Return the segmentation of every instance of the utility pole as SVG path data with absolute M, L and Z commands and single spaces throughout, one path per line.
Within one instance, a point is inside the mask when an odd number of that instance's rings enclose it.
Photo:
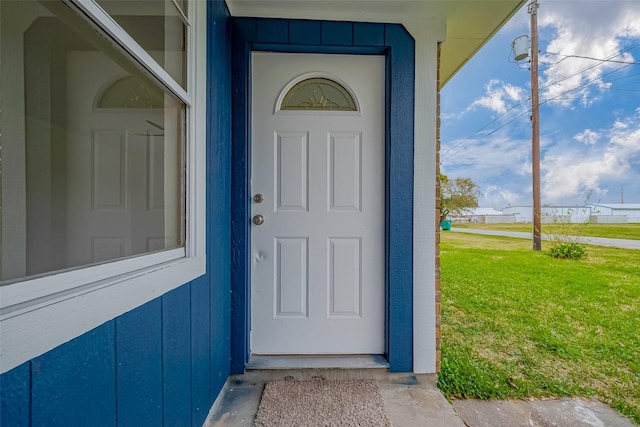
M 541 212 L 540 189 L 540 148 L 539 137 L 540 133 L 539 116 L 538 75 L 538 45 L 537 14 L 538 4 L 537 0 L 532 0 L 528 7 L 528 11 L 531 16 L 531 73 L 532 103 L 532 113 L 531 117 L 532 127 L 532 179 L 533 183 L 532 187 L 533 197 L 533 250 L 541 250 Z
M 531 102 L 532 106 L 531 111 L 532 133 L 532 183 L 533 205 L 533 250 L 541 251 L 541 217 L 540 162 L 540 147 L 539 138 L 540 134 L 539 113 L 538 74 L 538 35 L 537 20 L 538 0 L 532 0 L 528 7 L 528 12 L 531 16 L 531 44 L 530 48 L 531 54 L 530 66 L 531 78 Z M 529 39 L 527 35 L 523 35 L 518 37 L 513 41 L 512 46 L 515 60 L 518 65 L 529 56 L 526 48 Z

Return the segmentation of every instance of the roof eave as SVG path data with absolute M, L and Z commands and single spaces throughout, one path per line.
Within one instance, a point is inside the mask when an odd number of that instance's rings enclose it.
M 341 21 L 398 23 L 403 24 L 423 20 L 425 25 L 440 21 L 443 29 L 446 25 L 446 34 L 437 37 L 442 43 L 440 61 L 440 79 L 443 86 L 467 63 L 524 4 L 526 0 L 331 0 L 225 0 L 232 16 L 291 19 L 336 20 Z

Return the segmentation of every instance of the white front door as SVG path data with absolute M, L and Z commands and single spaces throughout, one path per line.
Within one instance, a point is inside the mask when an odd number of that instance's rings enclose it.
M 383 56 L 265 53 L 252 54 L 252 83 L 251 212 L 258 225 L 252 222 L 251 352 L 255 354 L 379 354 L 384 352 L 385 312 L 385 143 L 385 61 Z M 358 111 L 280 110 L 279 106 L 292 84 L 310 77 L 322 77 L 341 83 L 352 95 Z M 303 100 L 300 105 L 330 105 L 340 95 L 317 84 L 309 101 Z

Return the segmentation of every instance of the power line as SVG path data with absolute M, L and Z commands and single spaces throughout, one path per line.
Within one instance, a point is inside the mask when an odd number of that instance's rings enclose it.
M 564 56 L 564 58 L 552 65 L 556 65 L 566 59 L 571 58 L 579 58 L 592 60 L 599 61 L 602 63 L 617 63 L 633 65 L 640 65 L 640 61 L 623 61 L 607 59 L 603 59 L 586 56 L 576 55 L 565 55 L 557 53 L 549 52 L 542 52 L 545 53 L 556 55 Z
M 560 80 L 553 82 L 549 83 L 545 86 L 540 89 L 545 89 L 550 86 L 561 82 L 569 79 L 583 73 L 604 63 L 603 61 L 605 61 L 620 55 L 636 48 L 640 46 L 640 42 L 618 53 L 611 55 L 604 60 L 600 60 L 599 59 L 600 63 L 594 64 L 577 71 L 574 73 Z M 556 65 L 561 62 L 560 60 Z
M 450 148 L 441 154 L 441 162 L 452 157 L 461 151 L 457 148 L 469 141 L 477 134 L 505 116 L 518 107 L 530 101 L 530 97 L 516 104 L 506 111 L 483 126 L 469 136 L 460 141 Z M 551 98 L 545 99 L 540 101 L 540 106 L 556 100 L 576 100 L 596 97 L 564 97 L 564 95 L 574 91 L 588 86 L 609 75 L 626 68 L 626 66 L 609 72 L 602 76 L 590 80 L 574 88 L 569 89 L 556 95 Z M 532 109 L 528 109 L 488 133 L 481 135 L 481 139 L 492 135 L 498 131 L 504 128 L 523 116 L 530 113 Z M 640 75 L 640 73 L 635 73 L 631 75 L 619 77 L 614 79 L 603 81 L 603 83 L 608 83 Z M 640 92 L 640 90 L 619 89 L 613 88 L 608 88 L 605 90 L 613 90 L 631 92 Z M 551 86 L 550 84 L 544 88 Z
M 528 109 L 522 113 L 512 119 L 484 136 L 485 137 L 491 136 L 499 130 L 507 126 L 519 118 L 527 114 L 531 113 L 531 109 Z
M 587 57 L 587 58 L 596 60 L 606 62 L 622 54 L 630 51 L 638 47 L 640 47 L 640 43 L 628 47 L 620 52 L 612 54 L 604 59 L 598 59 Z M 553 64 L 551 64 L 550 68 L 567 59 L 571 57 L 581 57 L 576 55 L 566 55 L 558 53 L 552 52 L 542 52 L 547 54 L 564 56 L 565 57 Z
M 602 79 L 602 78 L 624 69 L 631 65 L 636 65 L 640 64 L 639 62 L 614 61 L 610 59 L 639 47 L 640 42 L 618 53 L 611 55 L 605 59 L 600 59 L 588 57 L 583 58 L 599 61 L 600 63 L 586 67 L 562 79 L 548 83 L 539 90 L 541 91 L 576 76 L 581 74 L 606 62 L 622 63 L 626 65 L 618 68 L 596 78 L 590 80 L 574 88 L 569 89 L 558 94 L 551 98 L 539 102 L 539 104 L 546 104 L 554 100 L 567 99 L 584 99 L 584 97 L 562 98 L 562 96 L 573 91 L 586 87 Z M 531 97 L 528 98 L 516 104 L 509 109 L 492 120 L 467 137 L 457 143 L 452 147 L 441 154 L 441 162 L 451 157 L 461 151 L 458 148 L 485 129 L 508 114 L 516 108 L 530 101 Z M 487 134 L 480 137 L 487 137 L 509 125 L 524 115 L 530 113 L 532 109 L 528 109 Z M 578 55 L 566 55 L 550 52 L 544 52 L 551 54 L 564 56 L 564 58 L 552 65 L 549 69 L 570 57 L 583 57 Z M 636 73 L 628 76 L 621 77 L 607 81 L 602 82 L 607 83 L 618 80 L 631 77 L 640 74 Z M 626 91 L 620 89 L 607 88 L 607 90 L 615 90 Z M 632 90 L 625 90 L 631 92 L 636 92 Z
M 457 143 L 452 147 L 446 151 L 440 154 L 441 156 L 449 153 L 456 148 L 471 138 L 479 133 L 490 125 L 506 115 L 513 110 L 519 106 L 525 104 L 523 103 L 529 102 L 530 98 L 527 98 L 526 100 L 519 102 L 521 103 L 516 104 L 509 109 L 492 120 L 477 130 L 472 134 Z
M 551 69 L 567 59 L 569 58 L 567 57 L 565 57 L 554 63 L 540 63 L 544 65 L 548 65 L 548 66 L 545 70 L 545 71 Z
M 640 75 L 640 73 L 636 73 L 628 75 L 620 77 L 619 77 L 615 79 L 608 80 L 607 82 L 611 82 L 628 78 L 638 76 Z
M 441 162 L 450 158 L 461 151 L 457 148 L 469 141 L 477 134 L 505 116 L 518 107 L 530 101 L 530 97 L 516 104 L 506 111 L 483 126 L 469 136 L 460 141 L 453 146 L 441 154 Z M 550 98 L 539 101 L 540 106 L 556 100 L 562 100 L 564 99 L 571 100 L 586 99 L 583 97 L 562 97 L 569 93 L 588 86 L 598 81 L 602 78 L 624 69 L 628 67 L 628 64 L 596 78 L 590 80 L 576 87 L 564 91 Z M 531 112 L 531 108 L 514 117 L 507 122 L 494 129 L 488 133 L 481 135 L 481 139 L 490 136 L 514 122 L 521 117 Z M 629 76 L 625 76 L 602 82 L 607 83 L 638 75 L 640 75 L 640 73 L 636 73 Z M 606 90 L 615 90 L 626 91 L 622 89 L 607 88 Z M 542 88 L 547 88 L 557 83 L 551 83 Z M 625 90 L 629 92 L 636 92 L 632 90 Z M 585 97 L 592 98 L 594 97 Z
M 599 63 L 586 67 L 581 70 L 577 71 L 578 74 L 602 64 L 612 60 L 614 58 L 630 51 L 640 46 L 640 43 L 639 43 L 625 49 L 620 52 L 612 54 L 604 59 L 598 59 L 592 58 L 600 62 Z M 550 52 L 544 52 L 554 55 L 560 55 L 565 57 L 555 63 L 550 65 L 549 69 L 554 67 L 565 60 L 571 57 L 581 57 L 577 55 L 566 55 L 558 53 Z
M 478 134 L 490 125 L 506 115 L 522 104 L 530 101 L 530 97 L 512 107 L 504 113 L 487 123 L 471 135 L 463 139 L 441 154 L 441 162 L 442 162 L 454 156 L 460 152 L 462 147 L 460 146 L 470 141 L 472 137 Z M 590 85 L 598 79 L 594 79 L 586 83 L 575 88 L 569 89 L 551 98 L 547 99 L 541 100 L 539 104 L 542 105 L 558 100 L 567 100 L 592 99 L 596 97 L 584 97 L 580 96 L 574 97 L 563 97 L 563 95 Z M 485 138 L 490 136 L 514 122 L 523 116 L 531 113 L 531 109 L 528 109 L 498 127 L 487 133 L 480 136 L 480 138 Z M 640 92 L 640 90 L 623 89 L 607 88 L 607 90 L 613 90 L 631 92 Z M 629 76 L 625 76 L 611 81 L 622 79 Z M 617 69 L 611 72 L 619 71 Z M 609 80 L 604 83 L 610 82 Z
M 601 81 L 601 79 L 616 72 L 620 71 L 630 66 L 627 64 L 615 70 L 613 70 L 601 76 L 592 79 L 574 88 L 569 89 L 551 98 L 541 101 L 541 103 L 547 103 L 559 97 L 568 93 L 588 86 L 595 82 Z M 606 81 L 602 81 L 604 83 L 609 83 Z M 544 88 L 551 86 L 552 85 L 548 85 Z
M 460 152 L 459 150 L 452 152 L 455 148 L 468 141 L 482 130 L 487 127 L 498 119 L 494 119 L 493 121 L 487 124 L 473 134 L 458 143 L 441 155 L 441 162 L 447 159 L 452 157 Z M 481 138 L 485 138 L 492 135 L 496 132 L 512 123 L 519 118 L 523 116 L 531 113 L 531 109 L 528 109 L 502 125 L 488 133 L 480 136 Z

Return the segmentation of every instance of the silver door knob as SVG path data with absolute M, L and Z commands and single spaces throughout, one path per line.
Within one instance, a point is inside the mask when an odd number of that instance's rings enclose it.
M 255 215 L 254 217 L 253 215 L 252 222 L 256 225 L 262 225 L 264 222 L 264 217 L 261 215 Z

